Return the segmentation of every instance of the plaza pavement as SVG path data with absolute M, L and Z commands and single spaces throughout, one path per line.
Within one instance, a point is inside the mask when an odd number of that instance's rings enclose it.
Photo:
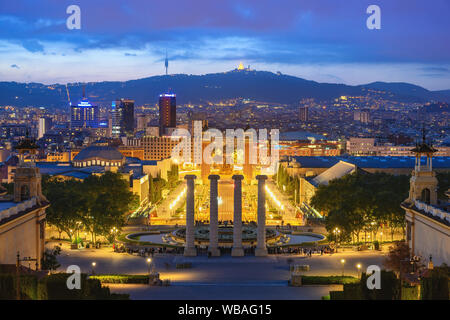
M 342 275 L 341 259 L 345 259 L 344 274 L 357 276 L 356 264 L 360 263 L 364 269 L 369 265 L 375 264 L 381 267 L 384 256 L 384 252 L 364 251 L 362 252 L 346 252 L 329 255 L 314 255 L 310 258 L 296 255 L 271 255 L 267 257 L 260 257 L 248 256 L 239 258 L 227 256 L 212 258 L 205 256 L 186 258 L 181 255 L 163 254 L 154 256 L 153 261 L 161 279 L 170 279 L 171 283 L 170 287 L 152 287 L 144 285 L 110 285 L 112 292 L 130 293 L 132 299 L 263 299 L 319 299 L 331 290 L 339 290 L 340 286 L 307 286 L 295 288 L 286 286 L 290 276 L 288 259 L 291 259 L 293 264 L 310 264 L 310 271 L 305 275 Z M 78 265 L 83 272 L 92 273 L 92 262 L 96 262 L 95 272 L 101 274 L 148 274 L 148 266 L 145 258 L 124 253 L 114 253 L 111 248 L 97 249 L 70 250 L 67 246 L 63 246 L 62 254 L 57 258 L 61 266 L 58 271 L 63 271 L 70 265 Z M 192 269 L 175 269 L 176 262 L 192 262 Z M 170 268 L 165 268 L 168 263 Z

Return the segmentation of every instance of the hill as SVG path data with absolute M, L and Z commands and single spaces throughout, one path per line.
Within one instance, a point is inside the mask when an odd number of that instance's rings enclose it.
M 203 103 L 235 98 L 247 98 L 259 101 L 293 104 L 304 98 L 314 98 L 320 101 L 332 99 L 344 95 L 365 95 L 369 89 L 383 91 L 382 95 L 390 99 L 407 102 L 450 101 L 450 90 L 446 91 L 433 92 L 412 84 L 376 82 L 365 85 L 353 86 L 339 84 L 321 83 L 279 73 L 248 70 L 240 71 L 234 70 L 229 72 L 200 75 L 193 75 L 179 74 L 164 76 L 154 76 L 135 80 L 107 82 L 94 82 L 86 83 L 86 91 L 90 101 L 109 106 L 112 100 L 123 97 L 134 99 L 138 105 L 157 103 L 159 93 L 165 92 L 170 88 L 176 93 L 178 103 Z M 0 105 L 31 106 L 55 108 L 64 107 L 68 105 L 66 86 L 61 84 L 47 85 L 35 83 L 0 82 Z M 69 83 L 67 87 L 71 100 L 76 103 L 82 95 L 82 83 Z

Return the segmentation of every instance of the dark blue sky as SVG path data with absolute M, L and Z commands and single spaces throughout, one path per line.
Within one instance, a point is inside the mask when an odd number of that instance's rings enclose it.
M 60 83 L 80 81 L 126 80 L 164 73 L 164 57 L 167 49 L 170 61 L 169 72 L 200 74 L 226 71 L 234 68 L 241 62 L 259 70 L 277 71 L 317 81 L 359 84 L 375 81 L 398 81 L 411 82 L 433 90 L 450 89 L 450 0 L 444 0 L 252 0 L 231 1 L 221 0 L 130 0 L 126 1 L 108 0 L 17 0 L 11 1 L 1 0 L 0 8 L 0 80 L 28 82 Z M 66 9 L 71 3 L 81 7 L 81 30 L 67 30 L 66 25 Z M 367 8 L 371 3 L 381 7 L 381 30 L 370 30 L 366 28 Z

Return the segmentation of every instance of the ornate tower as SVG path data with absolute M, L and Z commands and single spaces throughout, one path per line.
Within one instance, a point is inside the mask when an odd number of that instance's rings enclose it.
M 28 133 L 27 137 L 19 143 L 16 149 L 19 153 L 19 163 L 16 169 L 14 180 L 14 202 L 20 202 L 25 201 L 36 196 L 38 203 L 47 201 L 42 194 L 41 183 L 41 176 L 39 168 L 36 167 L 34 159 L 38 147 L 32 139 L 28 138 Z M 29 161 L 24 161 L 28 154 L 30 157 Z
M 436 205 L 437 201 L 437 189 L 438 181 L 432 168 L 432 156 L 437 150 L 432 147 L 432 145 L 426 143 L 425 132 L 423 132 L 422 142 L 421 144 L 417 143 L 416 147 L 410 151 L 415 153 L 415 167 L 412 173 L 412 176 L 410 180 L 409 202 L 413 202 L 417 200 L 421 201 L 427 204 Z M 422 156 L 426 156 L 426 161 L 425 165 L 420 164 Z

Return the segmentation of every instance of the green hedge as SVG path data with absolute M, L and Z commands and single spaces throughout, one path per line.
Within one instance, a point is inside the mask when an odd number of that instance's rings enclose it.
M 363 291 L 363 295 L 366 300 L 401 300 L 401 293 L 400 280 L 396 276 L 394 272 L 382 270 L 380 275 L 381 277 L 381 289 L 375 289 L 371 290 L 367 288 L 367 274 L 363 273 L 361 279 L 361 287 Z
M 448 271 L 443 268 L 439 268 L 432 269 L 430 277 L 422 278 L 421 283 L 422 288 L 421 292 L 421 296 L 422 300 L 449 300 L 449 280 Z
M 330 294 L 331 300 L 399 300 L 401 292 L 400 287 L 400 281 L 398 280 L 393 272 L 381 270 L 381 289 L 377 289 L 371 290 L 367 288 L 367 280 L 368 276 L 364 273 L 362 274 L 360 282 L 352 283 L 348 283 L 344 284 L 342 293 L 336 293 Z
M 0 274 L 0 300 L 11 300 L 16 299 L 16 274 Z M 29 275 L 20 275 L 20 291 L 21 299 L 26 300 L 33 300 L 37 299 L 37 280 L 35 276 Z
M 359 283 L 359 279 L 351 276 L 306 276 L 302 275 L 302 284 L 305 285 L 323 285 L 336 284 L 340 284 Z
M 419 286 L 413 286 L 411 287 L 402 287 L 401 294 L 401 300 L 420 300 L 419 291 Z
M 110 283 L 131 284 L 148 284 L 149 282 L 149 276 L 147 275 L 116 275 L 110 274 L 112 275 L 100 275 L 90 276 L 90 279 L 96 279 L 100 281 L 102 283 Z
M 20 275 L 20 287 L 21 299 L 28 300 L 76 300 L 93 299 L 98 300 L 121 299 L 129 299 L 129 295 L 111 294 L 108 287 L 102 287 L 101 282 L 96 279 L 89 279 L 86 274 L 81 274 L 81 289 L 77 289 L 69 290 L 66 283 L 67 279 L 71 274 L 62 273 L 59 273 L 46 276 L 38 281 L 36 275 Z M 15 274 L 0 274 L 0 299 L 7 300 L 16 299 L 16 278 Z
M 344 291 L 330 291 L 330 300 L 344 300 Z

